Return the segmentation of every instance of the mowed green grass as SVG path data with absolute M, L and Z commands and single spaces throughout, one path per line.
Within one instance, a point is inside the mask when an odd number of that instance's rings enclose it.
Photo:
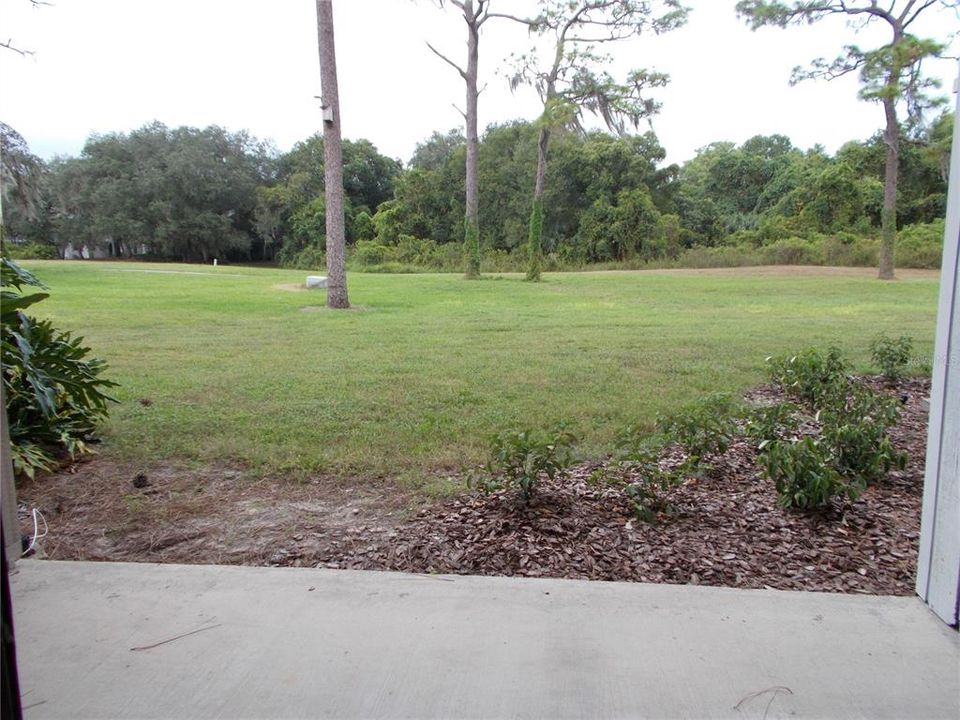
M 327 311 L 324 291 L 294 290 L 307 273 L 297 271 L 122 263 L 26 262 L 51 288 L 52 296 L 36 310 L 84 336 L 96 355 L 110 362 L 109 377 L 120 383 L 101 452 L 142 463 L 176 460 L 242 463 L 258 474 L 430 477 L 484 460 L 492 433 L 510 427 L 544 427 L 565 420 L 578 432 L 585 456 L 604 454 L 618 431 L 631 422 L 652 425 L 657 415 L 712 391 L 739 391 L 763 380 L 764 357 L 812 346 L 840 346 L 862 369 L 869 367 L 869 341 L 879 332 L 913 335 L 922 360 L 932 353 L 938 283 L 936 273 L 906 273 L 897 282 L 881 283 L 868 270 L 858 274 L 793 268 L 726 271 L 665 271 L 550 274 L 533 285 L 515 276 L 466 281 L 455 275 L 349 275 L 352 311 Z

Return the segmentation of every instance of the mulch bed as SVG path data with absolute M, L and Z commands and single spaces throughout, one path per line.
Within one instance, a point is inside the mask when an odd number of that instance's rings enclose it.
M 541 482 L 533 502 L 526 507 L 515 491 L 473 494 L 424 506 L 415 514 L 405 510 L 410 501 L 384 485 L 369 487 L 320 479 L 304 483 L 264 480 L 244 481 L 240 471 L 211 467 L 199 472 L 176 467 L 150 473 L 148 486 L 138 488 L 137 470 L 99 460 L 23 485 L 21 499 L 45 512 L 51 534 L 40 543 L 47 558 L 310 566 L 414 572 L 573 578 L 900 595 L 913 595 L 918 548 L 927 412 L 922 403 L 929 394 L 929 380 L 907 378 L 891 389 L 874 377 L 862 381 L 902 399 L 901 422 L 890 432 L 896 447 L 909 453 L 909 462 L 853 501 L 838 503 L 826 513 L 807 513 L 780 509 L 773 483 L 759 474 L 754 446 L 740 439 L 721 457 L 711 458 L 712 470 L 701 480 L 690 480 L 670 492 L 676 514 L 653 525 L 638 521 L 620 490 L 588 481 L 598 462 L 577 466 L 563 479 Z M 746 396 L 753 403 L 773 403 L 784 399 L 776 388 L 760 386 Z
M 927 414 L 921 403 L 930 390 L 928 380 L 906 379 L 891 389 L 871 377 L 866 383 L 899 396 L 903 402 L 901 422 L 890 434 L 898 448 L 909 452 L 910 460 L 904 471 L 895 471 L 855 501 L 838 504 L 826 513 L 806 513 L 780 509 L 773 483 L 759 475 L 755 449 L 746 441 L 737 441 L 724 456 L 712 459 L 713 469 L 704 479 L 690 481 L 673 491 L 671 499 L 678 514 L 654 525 L 637 521 L 622 492 L 587 482 L 596 464 L 579 466 L 565 479 L 541 483 L 535 501 L 527 508 L 511 490 L 465 497 L 425 509 L 382 542 L 352 547 L 344 558 L 327 558 L 337 567 L 417 572 L 573 578 L 903 595 L 913 594 L 918 546 Z M 747 396 L 754 402 L 783 401 L 777 389 L 764 386 Z

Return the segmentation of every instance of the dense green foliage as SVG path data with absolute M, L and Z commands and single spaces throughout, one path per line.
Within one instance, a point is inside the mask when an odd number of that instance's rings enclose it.
M 543 206 L 541 270 L 660 266 L 718 267 L 768 264 L 875 265 L 878 250 L 884 152 L 881 135 L 845 145 L 832 158 L 818 148 L 801 152 L 785 136 L 757 136 L 740 145 L 713 142 L 682 166 L 664 164 L 665 152 L 653 133 L 615 137 L 607 133 L 553 133 Z M 293 267 L 316 268 L 324 263 L 323 139 L 316 135 L 279 156 L 254 138 L 216 128 L 171 130 L 154 123 L 132 133 L 91 137 L 80 157 L 54 160 L 34 174 L 35 198 L 27 207 L 10 201 L 3 206 L 10 236 L 26 243 L 15 247 L 20 257 L 47 257 L 84 246 L 108 256 L 146 256 L 185 260 L 278 260 Z M 464 253 L 464 140 L 458 132 L 436 133 L 419 145 L 407 169 L 380 154 L 368 141 L 344 142 L 348 262 L 353 269 L 463 271 L 467 258 Z M 524 121 L 490 126 L 481 139 L 477 163 L 480 186 L 480 265 L 488 271 L 532 271 L 527 246 L 537 154 L 537 126 Z M 897 266 L 939 267 L 952 116 L 945 114 L 901 142 Z
M 34 275 L 3 256 L 0 260 L 2 307 L 0 329 L 0 358 L 14 470 L 32 477 L 36 469 L 47 469 L 54 465 L 57 452 L 67 452 L 72 456 L 89 452 L 88 444 L 107 414 L 107 403 L 112 399 L 103 391 L 116 384 L 99 376 L 107 367 L 103 361 L 88 357 L 91 350 L 83 345 L 83 339 L 56 329 L 49 320 L 39 320 L 25 313 L 25 309 L 48 297 L 44 292 L 24 293 L 24 287 L 47 289 Z

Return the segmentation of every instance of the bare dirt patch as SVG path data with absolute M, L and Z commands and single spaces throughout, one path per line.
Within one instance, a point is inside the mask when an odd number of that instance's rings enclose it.
M 192 468 L 174 464 L 146 470 L 102 458 L 94 458 L 59 473 L 24 482 L 18 490 L 21 507 L 40 509 L 49 527 L 49 535 L 41 541 L 42 554 L 50 559 L 107 560 L 211 564 L 276 565 L 314 565 L 342 555 L 356 543 L 367 543 L 389 533 L 405 516 L 412 497 L 383 481 L 350 482 L 320 477 L 301 482 L 275 478 L 252 479 L 240 469 L 227 467 Z M 33 525 L 28 513 L 23 513 L 21 532 L 32 535 Z
M 20 486 L 20 501 L 45 513 L 50 533 L 41 543 L 46 558 L 67 559 L 314 566 L 417 572 L 579 578 L 900 595 L 913 594 L 918 548 L 927 413 L 922 401 L 930 394 L 928 380 L 909 379 L 890 389 L 870 377 L 864 381 L 902 399 L 902 417 L 890 436 L 911 457 L 904 471 L 894 471 L 855 501 L 838 503 L 827 513 L 805 513 L 780 509 L 773 483 L 759 474 L 755 448 L 744 439 L 733 444 L 704 479 L 687 481 L 670 497 L 677 514 L 656 524 L 638 522 L 621 491 L 588 480 L 600 462 L 580 464 L 566 479 L 544 482 L 531 506 L 524 506 L 513 491 L 469 495 L 429 504 L 413 493 L 399 491 L 394 482 L 314 478 L 302 483 L 277 478 L 253 479 L 239 469 L 226 467 L 194 469 L 172 465 L 147 471 L 99 458 Z M 782 400 L 776 388 L 760 387 L 747 394 L 753 403 Z M 22 532 L 33 531 L 26 516 Z
M 367 306 L 356 305 L 352 305 L 348 308 L 344 309 L 332 309 L 324 305 L 309 305 L 299 308 L 303 312 L 332 312 L 339 313 L 345 310 L 348 312 L 362 312 L 368 310 Z
M 272 286 L 273 289 L 286 291 L 297 292 L 306 292 L 308 289 L 305 284 L 301 283 L 290 283 L 286 284 L 276 284 Z M 310 290 L 314 290 L 311 287 Z

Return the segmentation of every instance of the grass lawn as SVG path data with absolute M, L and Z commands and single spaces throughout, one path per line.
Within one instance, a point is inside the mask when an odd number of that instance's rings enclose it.
M 81 335 L 110 366 L 109 377 L 120 382 L 101 453 L 146 464 L 173 459 L 244 464 L 257 473 L 385 475 L 414 479 L 454 470 L 484 459 L 492 432 L 512 426 L 541 427 L 566 419 L 581 437 L 584 455 L 603 454 L 618 431 L 631 422 L 652 424 L 657 414 L 714 390 L 738 391 L 762 380 L 765 356 L 815 346 L 839 345 L 863 370 L 869 367 L 869 342 L 878 332 L 913 335 L 920 362 L 932 354 L 938 280 L 936 272 L 904 271 L 895 283 L 878 282 L 873 271 L 799 268 L 547 274 L 539 285 L 510 276 L 468 282 L 455 275 L 348 275 L 352 311 L 326 311 L 324 291 L 299 290 L 306 272 L 244 268 L 121 263 L 26 262 L 51 288 L 52 296 L 35 309 Z

